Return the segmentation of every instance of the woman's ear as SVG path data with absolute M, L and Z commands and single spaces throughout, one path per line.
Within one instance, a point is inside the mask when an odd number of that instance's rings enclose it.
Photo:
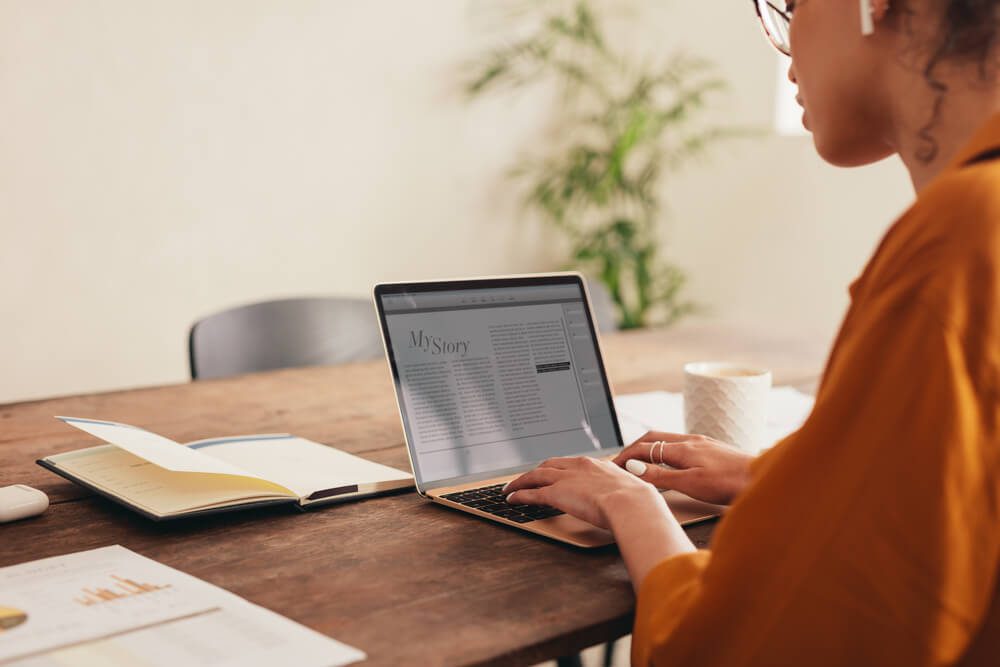
M 873 20 L 876 24 L 884 18 L 888 12 L 890 7 L 890 0 L 871 0 L 871 11 Z

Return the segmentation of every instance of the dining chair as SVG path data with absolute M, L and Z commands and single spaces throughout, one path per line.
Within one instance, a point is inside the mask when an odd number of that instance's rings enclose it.
M 284 368 L 344 363 L 379 358 L 383 353 L 377 318 L 371 300 L 360 298 L 314 297 L 265 301 L 228 309 L 202 318 L 191 327 L 189 334 L 189 351 L 190 373 L 192 380 L 219 378 L 246 373 Z

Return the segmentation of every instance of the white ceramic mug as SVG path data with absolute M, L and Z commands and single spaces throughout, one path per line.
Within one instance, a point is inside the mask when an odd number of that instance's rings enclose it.
M 738 364 L 722 362 L 696 362 L 684 365 L 684 402 L 685 428 L 688 433 L 704 435 L 737 447 L 755 455 L 764 445 L 768 398 L 773 376 L 769 370 Z

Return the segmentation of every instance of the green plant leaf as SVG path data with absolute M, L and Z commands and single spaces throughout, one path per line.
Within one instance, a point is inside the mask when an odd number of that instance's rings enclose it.
M 533 2 L 530 10 L 537 21 L 524 39 L 493 50 L 477 65 L 465 88 L 471 98 L 504 88 L 546 83 L 559 86 L 564 93 L 553 109 L 558 127 L 549 138 L 536 142 L 530 155 L 510 170 L 509 175 L 523 186 L 522 204 L 567 238 L 571 249 L 566 267 L 579 269 L 600 279 L 607 287 L 619 313 L 621 328 L 635 328 L 655 322 L 672 323 L 700 308 L 683 297 L 687 277 L 680 268 L 663 259 L 658 227 L 664 218 L 666 177 L 688 160 L 702 155 L 719 142 L 752 135 L 741 128 L 705 127 L 702 111 L 727 88 L 710 61 L 681 52 L 660 64 L 638 61 L 622 45 L 611 42 L 592 0 L 576 0 L 570 3 Z

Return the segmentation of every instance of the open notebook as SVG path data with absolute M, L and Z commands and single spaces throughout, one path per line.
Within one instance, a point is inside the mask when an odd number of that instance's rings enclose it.
M 93 435 L 110 444 L 53 455 L 37 461 L 40 465 L 156 520 L 274 504 L 293 503 L 301 509 L 414 486 L 412 475 L 288 433 L 217 438 L 182 444 L 140 428 L 120 423 L 58 416 L 63 422 Z

